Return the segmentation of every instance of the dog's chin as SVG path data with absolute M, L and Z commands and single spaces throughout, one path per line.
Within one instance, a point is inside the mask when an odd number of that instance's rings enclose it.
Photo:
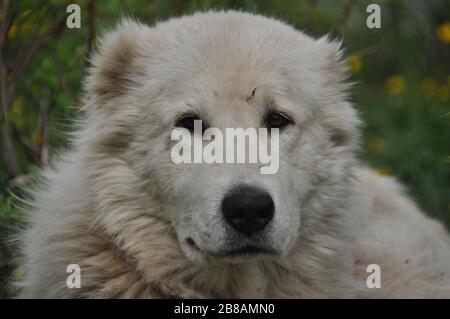
M 267 247 L 262 245 L 246 245 L 238 248 L 232 247 L 226 247 L 219 249 L 209 249 L 199 245 L 191 238 L 187 238 L 181 245 L 184 253 L 189 259 L 198 264 L 224 264 L 222 263 L 238 264 L 254 262 L 264 260 L 272 260 L 280 257 L 284 254 L 271 247 Z

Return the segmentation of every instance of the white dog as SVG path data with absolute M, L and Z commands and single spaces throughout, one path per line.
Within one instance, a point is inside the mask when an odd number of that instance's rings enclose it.
M 347 97 L 346 70 L 338 43 L 322 38 L 316 40 L 281 22 L 265 17 L 232 11 L 200 13 L 159 23 L 152 28 L 127 19 L 103 38 L 93 59 L 86 85 L 86 120 L 73 137 L 73 149 L 57 160 L 53 168 L 44 173 L 45 182 L 37 188 L 29 226 L 23 237 L 24 278 L 21 297 L 226 297 L 322 298 L 331 297 L 450 297 L 450 239 L 439 223 L 428 218 L 406 197 L 394 179 L 379 176 L 361 166 L 355 156 L 358 143 L 358 117 Z M 276 174 L 262 175 L 259 164 L 176 164 L 171 160 L 172 132 L 177 126 L 191 130 L 195 120 L 202 120 L 204 125 L 217 128 L 279 128 L 279 168 Z M 369 264 L 380 265 L 382 288 L 369 288 L 366 284 Z M 66 285 L 69 274 L 65 271 L 70 263 L 80 266 L 80 288 L 71 289 Z

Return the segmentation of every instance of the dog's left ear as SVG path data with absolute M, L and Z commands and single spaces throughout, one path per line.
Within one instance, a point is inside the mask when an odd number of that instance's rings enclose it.
M 342 41 L 336 40 L 331 40 L 327 35 L 316 40 L 316 44 L 320 47 L 318 51 L 324 54 L 321 58 L 321 73 L 325 75 L 323 81 L 322 86 L 324 90 L 322 98 L 323 105 L 322 105 L 324 117 L 323 119 L 327 129 L 330 133 L 330 141 L 336 146 L 357 146 L 359 138 L 359 131 L 361 124 L 356 110 L 349 101 L 349 92 L 352 86 L 348 81 L 350 73 L 344 55 L 342 48 Z
M 135 87 L 140 83 L 135 83 L 140 70 L 135 60 L 142 51 L 140 48 L 145 40 L 150 28 L 147 26 L 128 18 L 123 18 L 116 27 L 112 31 L 108 31 L 98 42 L 97 50 L 92 54 L 90 59 L 91 65 L 89 68 L 87 80 L 85 84 L 85 90 L 88 97 L 95 100 L 94 104 L 101 107 L 109 101 L 113 100 L 125 94 L 129 88 Z

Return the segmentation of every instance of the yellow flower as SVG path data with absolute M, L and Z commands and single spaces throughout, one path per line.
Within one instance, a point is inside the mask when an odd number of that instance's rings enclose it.
M 394 76 L 389 77 L 386 84 L 389 95 L 394 95 L 399 94 L 403 92 L 405 88 L 405 80 L 403 76 L 399 75 L 392 75 Z
M 20 18 L 23 18 L 29 15 L 29 14 L 33 11 L 29 9 L 27 10 L 26 10 L 20 14 Z
M 7 37 L 8 35 L 8 39 L 12 39 L 16 37 L 17 32 L 17 28 L 16 25 L 12 25 L 9 29 L 8 32 Z
M 438 87 L 437 94 L 438 98 L 442 101 L 448 101 L 449 97 L 449 87 L 445 85 L 441 85 Z
M 421 82 L 420 87 L 421 91 L 424 96 L 429 97 L 434 95 L 436 90 L 436 83 L 434 79 L 430 77 L 428 77 Z
M 15 99 L 12 106 L 12 113 L 15 115 L 19 116 L 23 114 L 24 104 L 24 99 L 21 97 L 19 97 Z
M 354 74 L 359 73 L 362 68 L 362 61 L 361 57 L 357 55 L 352 55 L 354 56 L 350 56 L 347 60 L 347 63 L 350 68 L 351 72 Z
M 381 167 L 374 170 L 380 175 L 384 176 L 388 176 L 392 175 L 391 170 L 387 167 Z
M 32 136 L 32 140 L 33 140 L 35 144 L 39 145 L 39 146 L 43 144 L 43 136 L 41 132 L 39 131 L 35 132 Z
M 450 22 L 446 22 L 446 23 L 438 27 L 438 29 L 437 34 L 439 39 L 444 43 L 450 43 Z
M 372 151 L 373 152 L 378 154 L 383 152 L 384 151 L 385 143 L 383 139 L 381 138 L 373 138 L 371 142 L 370 147 Z

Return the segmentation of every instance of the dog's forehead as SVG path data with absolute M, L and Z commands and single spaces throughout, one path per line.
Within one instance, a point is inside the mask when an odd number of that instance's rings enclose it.
M 243 49 L 235 48 L 219 49 L 222 54 L 212 55 L 205 55 L 200 47 L 195 54 L 203 63 L 196 63 L 188 57 L 176 61 L 177 69 L 183 71 L 176 75 L 176 79 L 169 79 L 166 83 L 170 88 L 170 94 L 179 91 L 181 96 L 193 100 L 192 104 L 217 102 L 218 104 L 237 103 L 245 107 L 253 107 L 264 101 L 268 103 L 276 95 L 286 95 L 292 85 L 288 72 L 283 65 L 275 63 L 271 58 L 264 54 L 246 54 Z M 244 48 L 250 51 L 251 48 Z
M 159 38 L 156 50 L 155 69 L 160 67 L 162 63 L 168 66 L 164 70 L 178 70 L 171 73 L 179 79 L 183 79 L 188 86 L 201 85 L 216 86 L 216 92 L 231 90 L 234 93 L 236 87 L 244 89 L 243 94 L 247 95 L 257 86 L 262 86 L 271 79 L 274 83 L 293 71 L 293 63 L 307 63 L 301 52 L 311 50 L 314 40 L 287 26 L 271 19 L 247 16 L 224 16 L 216 15 L 214 20 L 207 16 L 197 19 L 185 18 L 167 25 L 164 24 L 154 30 Z M 156 49 L 149 46 L 148 51 Z M 170 73 L 165 75 L 170 78 Z
M 317 96 L 324 72 L 320 72 L 325 47 L 318 44 L 315 40 L 284 24 L 271 19 L 238 14 L 234 16 L 216 14 L 212 16 L 179 19 L 153 28 L 152 34 L 157 37 L 157 41 L 144 49 L 154 52 L 144 61 L 148 67 L 146 82 L 152 84 L 144 87 L 147 101 L 151 100 L 150 94 L 159 95 L 158 98 L 166 111 L 167 104 L 180 105 L 187 100 L 196 109 L 207 108 L 209 113 L 218 107 L 223 115 L 225 110 L 240 108 L 242 113 L 252 109 L 262 110 L 274 99 L 281 97 L 302 102 L 301 105 L 312 105 L 310 96 L 303 92 L 309 92 L 311 96 Z M 187 111 L 193 108 L 183 106 L 170 108 L 178 113 L 184 107 Z

